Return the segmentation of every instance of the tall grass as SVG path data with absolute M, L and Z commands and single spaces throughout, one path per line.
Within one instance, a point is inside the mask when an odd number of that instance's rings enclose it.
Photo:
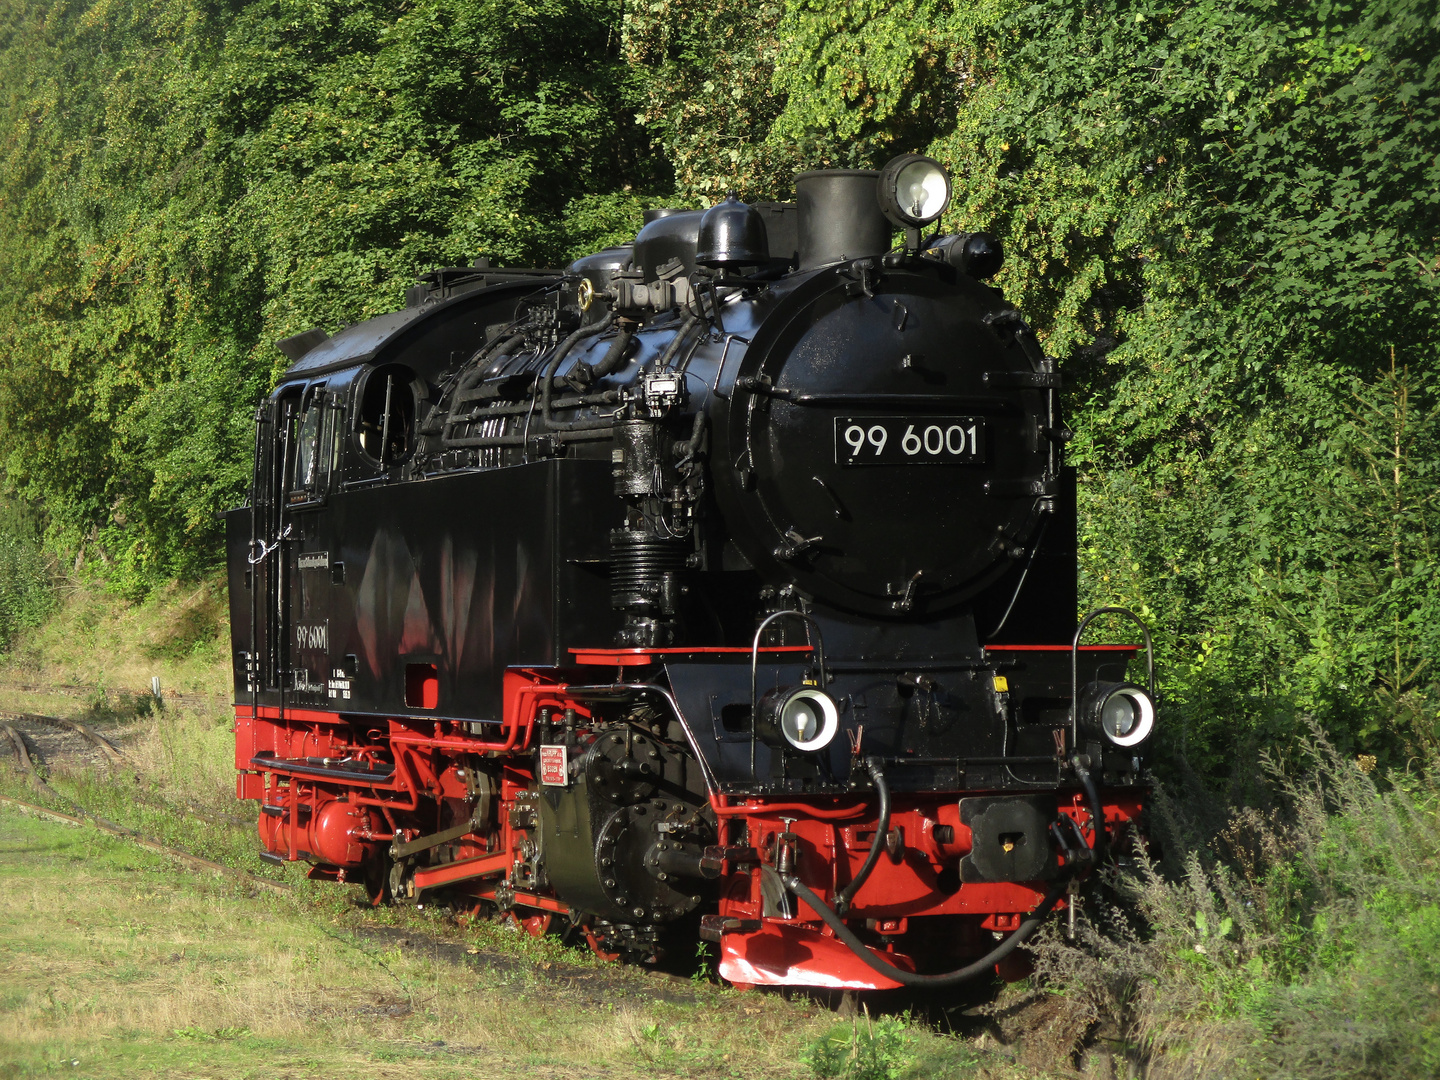
M 1358 762 L 1340 756 L 1319 730 L 1313 728 L 1292 762 L 1264 759 L 1268 802 L 1230 811 L 1197 794 L 1180 799 L 1157 793 L 1152 833 L 1160 848 L 1113 882 L 1112 901 L 1093 906 L 1073 944 L 1054 933 L 1039 950 L 1039 977 L 1095 1022 L 1124 1031 L 1134 1059 L 1148 1059 L 1148 1077 L 1423 1078 L 1440 1075 L 1440 792 L 1431 773 L 1392 775 L 1383 785 Z
M 243 804 L 236 803 L 234 753 L 233 715 L 229 709 L 220 706 L 182 705 L 153 710 L 148 715 L 137 717 L 127 752 L 137 771 L 169 797 L 232 814 L 239 813 Z
M 24 505 L 0 499 L 0 651 L 5 650 L 20 632 L 38 626 L 53 609 L 56 601 L 56 567 L 42 549 L 41 528 L 37 519 Z

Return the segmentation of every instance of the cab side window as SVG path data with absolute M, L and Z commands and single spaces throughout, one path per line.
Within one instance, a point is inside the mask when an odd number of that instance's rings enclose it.
M 369 371 L 360 390 L 356 415 L 356 433 L 360 449 L 371 464 L 385 470 L 406 460 L 414 450 L 417 403 L 416 377 L 412 371 L 402 365 L 390 364 Z
M 299 406 L 288 411 L 286 433 L 288 445 L 287 501 L 291 506 L 318 501 L 323 498 L 336 463 L 339 449 L 337 420 L 334 409 L 330 408 L 330 398 L 322 382 L 307 388 Z

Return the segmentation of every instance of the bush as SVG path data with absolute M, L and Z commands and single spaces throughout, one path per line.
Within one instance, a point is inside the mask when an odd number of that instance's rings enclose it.
M 1073 945 L 1052 936 L 1038 951 L 1041 978 L 1086 998 L 1094 1019 L 1116 1022 L 1150 1057 L 1150 1076 L 1249 1076 L 1429 1078 L 1440 1072 L 1440 791 L 1434 780 L 1398 773 L 1382 786 L 1368 759 L 1343 758 L 1314 726 L 1302 744 L 1300 773 L 1276 758 L 1264 760 L 1270 802 L 1231 811 L 1195 793 L 1181 801 L 1157 792 L 1155 833 L 1164 855 L 1112 883 L 1128 905 L 1102 904 L 1089 912 Z
M 851 1023 L 838 1025 L 811 1045 L 802 1056 L 802 1062 L 809 1066 L 818 1080 L 894 1080 L 904 1073 L 914 1059 L 908 1048 L 908 1037 L 904 1018 L 891 1016 L 873 1019 L 867 1011 L 863 1019 L 857 1018 Z

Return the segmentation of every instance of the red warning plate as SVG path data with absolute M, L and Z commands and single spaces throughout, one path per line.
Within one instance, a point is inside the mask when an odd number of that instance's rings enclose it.
M 568 786 L 568 751 L 565 745 L 541 745 L 540 750 L 540 781 L 543 785 L 558 786 Z

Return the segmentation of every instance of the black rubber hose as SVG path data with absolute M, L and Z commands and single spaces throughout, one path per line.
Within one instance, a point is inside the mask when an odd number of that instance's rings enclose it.
M 704 440 L 706 430 L 708 426 L 708 414 L 701 409 L 695 413 L 691 435 L 683 447 L 683 452 L 677 462 L 677 468 L 683 469 L 691 463 L 699 452 Z
M 625 355 L 634 337 L 633 331 L 627 330 L 622 330 L 613 342 L 606 354 L 593 368 L 593 377 L 598 378 L 603 377 L 612 373 L 619 368 L 625 359 Z
M 903 985 L 936 989 L 960 984 L 985 973 L 1030 938 L 1040 926 L 1067 889 L 1070 876 L 1069 872 L 1052 886 L 1040 903 L 1022 919 L 1020 926 L 988 954 L 966 966 L 947 973 L 925 975 L 908 972 L 879 958 L 848 928 L 842 919 L 795 876 L 782 877 L 772 867 L 762 864 L 761 869 L 813 909 L 855 955 L 879 974 Z
M 670 362 L 679 351 L 693 329 L 702 322 L 701 318 L 687 313 L 683 318 L 680 326 L 664 352 L 657 360 L 654 365 L 654 371 L 666 371 Z
M 562 398 L 559 403 L 553 400 L 548 401 L 544 416 L 547 430 L 554 432 L 573 432 L 578 431 L 613 430 L 613 418 L 578 418 L 568 421 L 558 421 L 553 418 L 553 409 L 559 407 L 566 399 Z M 613 342 L 606 354 L 591 370 L 591 377 L 585 382 L 593 383 L 594 379 L 610 374 L 624 363 L 629 346 L 634 337 L 633 331 L 623 330 Z M 611 402 L 621 400 L 620 391 L 607 391 L 598 398 L 609 398 Z M 553 375 L 546 390 L 553 391 Z
M 888 837 L 891 812 L 890 791 L 878 757 L 868 757 L 865 762 L 865 767 L 873 779 L 879 800 L 879 817 L 878 826 L 865 861 L 857 874 L 835 897 L 835 909 L 842 916 L 848 911 L 850 904 L 877 864 Z
M 599 322 L 577 329 L 561 342 L 554 355 L 546 365 L 541 378 L 542 410 L 543 424 L 547 430 L 567 430 L 567 425 L 555 422 L 552 415 L 552 398 L 554 377 L 560 365 L 568 354 L 581 340 L 598 335 L 610 327 L 614 318 L 612 313 Z
M 1091 846 L 1096 863 L 1103 859 L 1108 847 L 1108 837 L 1102 805 L 1098 791 L 1090 772 L 1077 755 L 1071 762 L 1085 791 L 1093 819 L 1094 839 Z

